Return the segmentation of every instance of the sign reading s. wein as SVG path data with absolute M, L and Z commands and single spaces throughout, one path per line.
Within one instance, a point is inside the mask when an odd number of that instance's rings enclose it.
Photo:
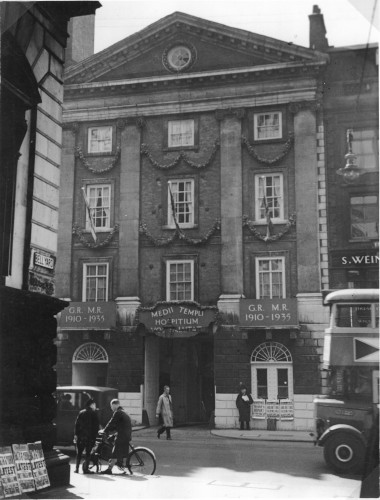
M 218 310 L 216 306 L 201 306 L 194 302 L 168 302 L 158 303 L 154 306 L 150 308 L 139 307 L 138 311 L 138 319 L 139 323 L 143 323 L 146 329 L 162 337 L 187 337 L 194 336 L 202 330 L 207 328 L 209 324 L 215 321 Z
M 64 309 L 57 318 L 58 322 L 58 326 L 62 329 L 92 329 L 105 330 L 115 327 L 116 323 L 116 306 L 115 302 L 71 302 L 69 306 Z

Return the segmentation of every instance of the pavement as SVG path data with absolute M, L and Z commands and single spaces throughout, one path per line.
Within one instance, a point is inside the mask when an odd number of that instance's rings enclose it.
M 274 431 L 251 429 L 252 430 L 229 429 L 211 429 L 211 434 L 217 436 L 226 438 L 267 441 L 281 441 L 304 442 L 312 442 L 315 440 L 314 436 L 310 435 L 311 431 L 282 431 L 278 430 Z
M 270 441 L 282 441 L 305 442 L 313 443 L 315 439 L 314 436 L 310 435 L 311 431 L 283 431 L 279 430 L 273 431 L 252 429 L 250 430 L 242 430 L 233 428 L 235 429 L 210 429 L 210 434 L 216 436 L 226 438 L 251 440 Z M 151 427 L 138 426 L 133 427 L 133 431 L 144 431 L 143 435 L 155 435 L 157 431 L 157 427 Z M 205 429 L 205 425 L 193 424 L 195 425 L 178 426 L 174 427 L 173 432 L 177 429 L 180 429 L 184 427 L 197 429 L 197 427 Z

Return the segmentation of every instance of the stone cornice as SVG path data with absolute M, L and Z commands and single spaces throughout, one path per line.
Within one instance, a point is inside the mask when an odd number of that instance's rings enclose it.
M 246 81 L 250 78 L 257 78 L 258 76 L 266 78 L 276 75 L 283 77 L 290 75 L 294 77 L 297 73 L 304 75 L 309 71 L 313 73 L 317 72 L 326 64 L 323 61 L 301 62 L 282 63 L 261 65 L 239 68 L 217 70 L 178 74 L 174 75 L 172 74 L 157 76 L 98 82 L 94 82 L 70 84 L 65 84 L 64 89 L 66 98 L 82 93 L 111 92 L 125 91 L 129 89 L 133 91 L 137 89 L 156 89 L 165 88 L 171 85 L 186 85 L 200 83 L 210 83 L 217 84 L 225 81 L 229 79 L 236 81 Z
M 312 102 L 316 100 L 317 94 L 317 90 L 316 86 L 306 87 L 306 88 L 277 91 L 278 92 L 253 92 L 246 95 L 239 95 L 220 98 L 193 98 L 189 100 L 181 100 L 177 102 L 170 100 L 166 102 L 161 101 L 156 103 L 152 102 L 136 103 L 103 107 L 101 102 L 98 106 L 95 98 L 94 100 L 94 107 L 90 108 L 88 105 L 81 108 L 76 101 L 75 105 L 72 109 L 68 107 L 68 100 L 64 104 L 64 108 L 63 117 L 64 123 L 78 121 L 82 122 L 92 120 L 113 120 L 130 118 L 135 119 L 150 116 L 159 116 L 167 114 L 190 113 L 203 112 L 221 110 L 227 111 L 231 109 L 241 108 L 241 109 L 261 106 L 276 105 L 304 102 Z

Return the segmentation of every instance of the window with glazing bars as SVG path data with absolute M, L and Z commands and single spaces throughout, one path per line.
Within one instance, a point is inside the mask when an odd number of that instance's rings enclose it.
M 168 224 L 171 228 L 175 226 L 170 190 L 173 197 L 175 215 L 177 222 L 181 227 L 192 226 L 194 225 L 194 179 L 187 179 L 185 180 L 171 180 L 168 184 Z
M 88 185 L 87 188 L 87 197 L 90 209 L 92 220 L 95 228 L 104 229 L 110 228 L 110 204 L 111 202 L 110 197 L 111 187 L 108 185 Z M 89 229 L 89 225 L 88 214 L 87 216 L 86 224 Z
M 267 113 L 262 113 L 254 114 L 254 140 L 277 139 L 282 137 L 282 112 L 269 112 Z
M 84 264 L 83 281 L 83 301 L 108 301 L 108 263 L 95 263 L 93 264 Z
M 167 300 L 171 301 L 194 300 L 194 262 L 192 261 L 178 260 L 180 261 L 167 261 Z
M 274 258 L 256 258 L 256 280 L 257 298 L 286 298 L 285 293 L 285 272 L 284 257 Z
M 367 196 L 351 196 L 350 200 L 351 212 L 351 239 L 378 238 L 378 225 L 379 221 L 378 206 L 378 197 L 375 195 L 369 195 Z
M 175 147 L 194 146 L 194 121 L 192 118 L 187 120 L 176 120 L 168 122 L 168 147 Z
M 272 220 L 278 219 L 282 220 L 284 218 L 283 193 L 283 178 L 282 174 L 272 174 L 270 175 L 259 175 L 255 176 L 255 195 L 256 201 L 255 205 L 256 209 L 256 220 L 260 221 L 262 220 L 266 220 L 266 204 L 268 208 L 269 215 Z
M 93 127 L 88 129 L 88 153 L 103 153 L 112 152 L 112 126 L 107 126 L 103 127 Z

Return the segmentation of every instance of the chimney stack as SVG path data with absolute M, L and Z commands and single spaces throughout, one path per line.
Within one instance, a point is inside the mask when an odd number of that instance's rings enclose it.
M 326 37 L 326 30 L 323 15 L 318 5 L 313 5 L 313 14 L 309 15 L 310 25 L 310 48 L 314 50 L 325 51 L 329 48 L 328 41 Z
M 94 54 L 95 17 L 95 15 L 90 15 L 71 18 L 68 27 L 69 38 L 68 38 L 66 50 L 66 61 L 65 66 L 66 68 L 87 58 Z

